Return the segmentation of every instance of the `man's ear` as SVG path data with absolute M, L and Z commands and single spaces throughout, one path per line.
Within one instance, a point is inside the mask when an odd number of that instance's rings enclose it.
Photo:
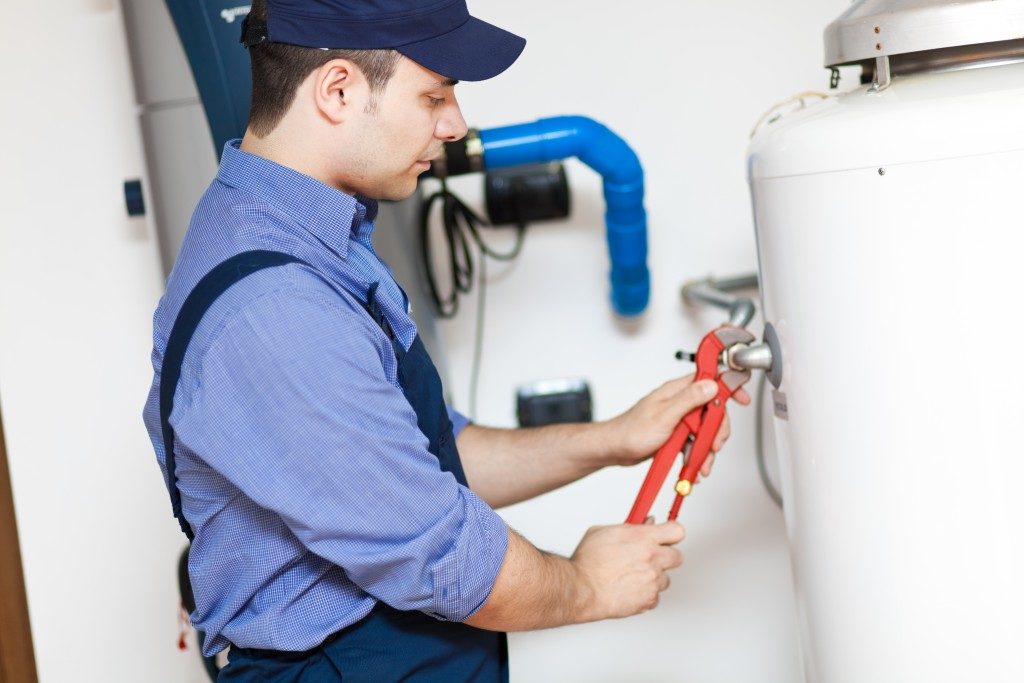
M 368 101 L 369 95 L 368 83 L 360 70 L 350 60 L 336 59 L 328 62 L 318 68 L 314 74 L 314 95 L 316 106 L 324 117 L 332 123 L 341 123 L 354 114 L 363 110 Z

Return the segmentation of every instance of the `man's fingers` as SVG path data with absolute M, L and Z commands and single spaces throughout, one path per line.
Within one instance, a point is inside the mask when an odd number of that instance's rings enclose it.
M 684 389 L 693 383 L 694 374 L 690 374 L 683 377 L 670 380 L 665 383 L 659 388 L 667 393 L 675 394 Z
M 713 380 L 700 380 L 689 385 L 679 391 L 677 397 L 673 399 L 672 403 L 683 408 L 682 414 L 686 414 L 691 410 L 705 404 L 709 401 L 716 395 L 718 390 L 717 383 Z
M 712 451 L 715 452 L 719 451 L 731 434 L 731 422 L 728 415 L 726 415 L 716 435 L 712 445 Z
M 745 406 L 751 404 L 751 398 L 745 389 L 741 388 L 733 394 L 734 400 L 740 404 Z
M 683 561 L 683 554 L 678 550 L 672 547 L 664 546 L 658 549 L 655 558 L 657 566 L 663 570 L 667 570 L 676 568 L 682 565 Z
M 708 456 L 705 462 L 700 471 L 700 474 L 705 477 L 709 476 L 714 463 L 715 458 L 715 454 L 713 453 Z
M 669 521 L 660 524 L 656 524 L 651 527 L 654 541 L 661 545 L 668 545 L 675 544 L 683 540 L 685 536 L 685 529 L 677 522 L 673 521 Z

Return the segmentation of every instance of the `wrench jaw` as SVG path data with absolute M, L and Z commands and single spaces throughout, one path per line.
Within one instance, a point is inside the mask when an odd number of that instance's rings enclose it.
M 721 379 L 737 370 L 730 364 L 730 355 L 734 349 L 748 347 L 757 338 L 744 328 L 725 325 L 711 333 L 723 347 L 718 359 Z M 734 386 L 729 387 L 732 393 L 750 379 L 750 373 L 746 371 L 746 379 Z M 737 371 L 743 373 L 742 368 Z
M 737 344 L 749 344 L 755 341 L 756 337 L 746 329 L 727 325 L 719 328 L 713 333 L 726 349 Z
M 751 379 L 751 371 L 747 370 L 742 371 L 732 370 L 721 373 L 719 380 L 720 384 L 727 388 L 730 396 L 734 393 Z

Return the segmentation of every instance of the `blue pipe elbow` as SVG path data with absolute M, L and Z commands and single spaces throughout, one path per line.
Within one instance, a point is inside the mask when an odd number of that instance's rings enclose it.
M 483 149 L 483 167 L 490 169 L 576 157 L 602 176 L 606 206 L 607 241 L 611 263 L 611 300 L 616 312 L 624 316 L 634 316 L 644 312 L 649 300 L 650 278 L 647 263 L 647 238 L 646 215 L 643 204 L 644 186 L 643 170 L 636 154 L 623 139 L 597 121 L 581 116 L 562 116 L 542 119 L 533 122 L 483 130 L 479 134 Z

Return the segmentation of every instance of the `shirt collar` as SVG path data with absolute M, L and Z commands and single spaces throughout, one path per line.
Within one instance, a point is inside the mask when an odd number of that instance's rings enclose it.
M 354 237 L 370 236 L 377 211 L 376 201 L 360 196 L 354 197 L 324 184 L 318 180 L 265 158 L 239 149 L 240 139 L 232 139 L 225 144 L 217 177 L 226 185 L 250 192 L 262 200 L 282 210 L 343 258 L 347 255 L 350 240 Z

